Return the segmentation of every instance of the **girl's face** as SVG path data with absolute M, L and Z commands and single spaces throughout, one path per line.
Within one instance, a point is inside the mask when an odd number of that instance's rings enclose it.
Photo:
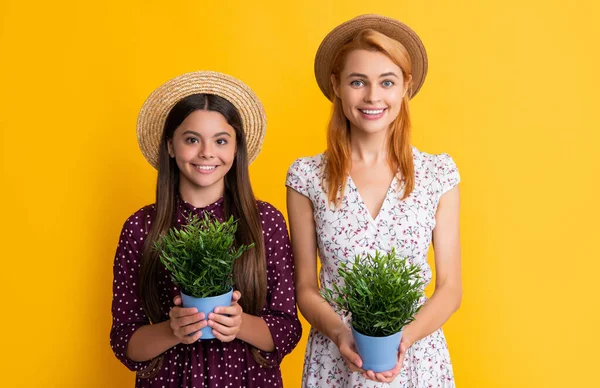
M 230 126 L 223 115 L 215 111 L 197 110 L 187 116 L 181 124 L 175 131 L 172 138 L 168 142 L 169 155 L 174 158 L 180 171 L 180 191 L 189 195 L 207 194 L 215 200 L 222 196 L 224 191 L 224 177 L 231 168 L 235 158 L 236 148 L 236 136 L 234 128 Z
M 396 119 L 400 112 L 402 100 L 407 90 L 408 82 L 404 79 L 402 69 L 383 53 L 359 49 L 350 52 L 347 56 L 343 69 L 340 74 L 340 80 L 338 85 L 334 75 L 331 78 L 336 95 L 341 99 L 342 107 L 345 115 L 350 122 L 352 129 L 359 130 L 369 133 L 374 133 L 387 130 L 392 122 Z

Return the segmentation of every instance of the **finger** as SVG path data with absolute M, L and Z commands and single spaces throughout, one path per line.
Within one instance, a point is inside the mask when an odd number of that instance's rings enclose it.
M 356 365 L 348 360 L 345 360 L 346 364 L 347 364 L 349 369 L 353 372 L 363 373 L 365 372 L 362 368 L 356 367 Z
M 236 303 L 230 306 L 219 306 L 214 309 L 214 313 L 219 314 L 234 316 L 240 315 L 242 314 L 242 310 L 240 305 Z
M 209 326 L 220 333 L 227 336 L 234 335 L 239 331 L 239 326 L 226 326 L 211 320 L 208 321 L 208 326 Z
M 404 359 L 405 359 L 405 354 L 403 353 L 402 352 L 399 356 L 397 365 L 396 366 L 393 370 L 394 371 L 397 373 L 399 373 L 402 368 Z
M 230 316 L 218 314 L 210 313 L 208 317 L 209 322 L 211 321 L 230 327 L 239 325 L 241 320 L 240 319 L 239 315 L 235 316 Z
M 354 365 L 358 368 L 362 368 L 362 361 L 359 355 L 346 345 L 342 345 L 341 347 L 340 345 L 340 352 L 345 359 Z
M 176 307 L 172 307 L 169 313 L 170 318 L 178 318 L 180 317 L 192 315 L 198 313 L 198 310 L 194 307 L 188 308 Z
M 225 335 L 216 330 L 212 330 L 212 332 L 215 337 L 216 338 L 223 342 L 230 342 L 237 337 L 234 336 L 236 335 Z
M 201 331 L 197 331 L 197 332 L 191 335 L 185 336 L 181 339 L 181 343 L 186 344 L 191 344 L 197 341 L 201 338 L 202 333 Z
M 207 321 L 204 320 L 199 322 L 185 326 L 178 328 L 178 332 L 181 337 L 188 336 L 207 326 Z
M 372 370 L 368 370 L 363 373 L 363 377 L 370 380 L 378 382 L 385 382 L 385 383 L 393 381 L 393 378 L 387 378 L 383 376 L 382 376 L 378 373 L 373 372 Z
M 238 301 L 241 297 L 241 292 L 236 290 L 236 291 L 233 292 L 232 297 L 232 303 L 234 303 Z
M 178 295 L 174 297 L 173 302 L 176 306 L 181 305 L 182 301 L 182 300 L 181 296 Z
M 382 382 L 391 382 L 393 379 L 390 373 L 389 372 L 378 372 L 380 373 L 375 373 L 376 380 Z M 387 373 L 387 375 L 385 374 Z
M 203 313 L 197 313 L 195 314 L 181 317 L 173 318 L 174 322 L 177 327 L 184 327 L 201 321 L 205 321 Z

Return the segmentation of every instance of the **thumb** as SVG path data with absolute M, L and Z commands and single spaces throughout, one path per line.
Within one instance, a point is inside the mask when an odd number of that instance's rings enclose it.
M 400 345 L 399 349 L 400 353 L 406 353 L 406 352 L 408 349 L 409 345 L 405 342 L 401 342 Z
M 241 292 L 236 290 L 236 291 L 233 292 L 232 297 L 232 303 L 234 303 L 241 299 Z
M 345 344 L 340 347 L 340 351 L 344 356 L 344 357 L 355 365 L 359 368 L 363 367 L 362 366 L 362 360 L 360 357 L 351 347 Z
M 173 303 L 177 306 L 181 305 L 182 301 L 181 297 L 178 295 L 179 296 L 175 296 L 173 300 Z

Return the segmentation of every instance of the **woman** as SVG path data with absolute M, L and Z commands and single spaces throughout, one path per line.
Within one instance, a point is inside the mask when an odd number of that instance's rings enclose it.
M 319 87 L 334 104 L 327 134 L 327 151 L 321 155 L 296 160 L 288 171 L 288 209 L 296 270 L 296 288 L 299 308 L 312 327 L 306 351 L 303 379 L 303 387 L 378 387 L 382 385 L 396 387 L 453 387 L 454 379 L 447 346 L 441 327 L 459 306 L 462 294 L 460 269 L 458 172 L 452 159 L 447 154 L 431 155 L 411 147 L 409 101 L 421 87 L 425 77 L 427 65 L 425 50 L 418 36 L 407 26 L 395 20 L 375 15 L 363 15 L 338 26 L 322 42 L 315 60 L 315 71 Z M 432 240 L 435 253 L 436 285 L 432 298 L 420 301 L 423 305 L 415 320 L 404 328 L 397 366 L 390 371 L 378 373 L 361 369 L 362 361 L 356 352 L 348 321 L 320 297 L 317 279 L 317 250 L 321 261 L 320 285 L 327 288 L 341 280 L 337 275 L 338 266 L 359 254 L 395 249 L 400 254 L 421 267 L 421 274 L 428 285 L 433 274 L 427 262 L 427 254 Z

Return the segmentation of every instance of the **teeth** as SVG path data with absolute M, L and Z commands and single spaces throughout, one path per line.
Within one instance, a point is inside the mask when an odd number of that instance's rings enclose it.
M 380 109 L 378 110 L 362 110 L 360 111 L 366 114 L 373 115 L 374 115 L 382 113 L 384 110 L 385 109 Z
M 195 166 L 198 170 L 208 171 L 213 170 L 217 167 L 215 166 L 197 166 L 199 165 Z

